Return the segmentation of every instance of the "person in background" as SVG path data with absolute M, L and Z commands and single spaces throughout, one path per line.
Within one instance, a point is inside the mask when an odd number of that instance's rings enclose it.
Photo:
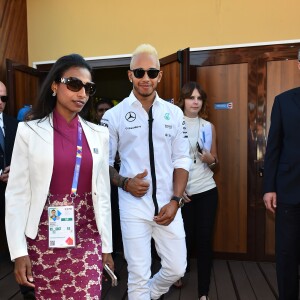
M 26 120 L 27 116 L 31 110 L 32 109 L 32 105 L 25 104 L 18 112 L 17 116 L 17 120 L 21 122 L 22 121 Z
M 26 286 L 20 285 L 20 290 L 24 300 L 32 300 L 36 299 L 35 297 L 34 288 Z M 18 112 L 17 116 L 17 120 L 20 122 L 24 121 L 26 119 L 26 115 L 29 113 L 32 108 L 32 105 L 29 105 L 25 104 Z
M 2 223 L 2 220 L 4 220 L 5 194 L 6 187 L 9 176 L 10 168 L 11 157 L 17 129 L 18 121 L 13 117 L 3 113 L 6 106 L 8 99 L 6 87 L 4 83 L 0 82 L 0 141 L 0 191 L 1 217 L 1 223 L 3 231 L 5 233 L 4 227 L 4 223 Z
M 207 300 L 209 291 L 211 270 L 212 266 L 212 244 L 213 234 L 218 198 L 218 191 L 213 176 L 213 169 L 218 162 L 217 154 L 216 133 L 214 126 L 209 122 L 203 118 L 206 114 L 207 95 L 198 83 L 194 82 L 188 82 L 182 87 L 180 97 L 178 104 L 183 111 L 186 125 L 189 144 L 189 154 L 193 162 L 190 169 L 188 181 L 184 194 L 185 205 L 182 209 L 185 230 L 186 234 L 188 269 L 190 264 L 191 253 L 196 243 L 198 284 L 198 296 L 200 300 Z M 183 282 L 179 281 L 174 285 L 181 286 Z
M 300 252 L 300 163 L 299 155 L 300 143 L 299 121 L 300 119 L 300 88 L 298 87 L 276 96 L 273 104 L 271 116 L 271 123 L 267 141 L 267 146 L 264 161 L 263 200 L 267 209 L 275 215 L 275 249 L 277 280 L 279 295 L 279 300 L 294 300 L 299 299 L 299 274 Z M 298 55 L 298 68 L 300 71 L 300 49 Z
M 6 236 L 5 229 L 5 192 L 9 175 L 11 158 L 17 129 L 18 121 L 14 118 L 4 113 L 7 101 L 9 100 L 6 87 L 4 83 L 0 82 L 0 141 L 0 205 L 0 230 L 1 252 L 1 260 L 8 255 L 8 249 Z
M 186 266 L 186 253 L 185 236 L 180 207 L 183 203 L 182 194 L 186 185 L 190 163 L 188 152 L 188 142 L 183 131 L 184 123 L 183 114 L 179 108 L 159 98 L 156 89 L 162 77 L 157 51 L 152 45 L 142 44 L 134 51 L 128 73 L 128 78 L 133 84 L 133 90 L 130 96 L 105 113 L 100 124 L 109 127 L 110 137 L 110 169 L 111 183 L 119 187 L 119 202 L 124 254 L 128 264 L 128 300 L 141 300 L 158 299 L 169 290 L 170 286 L 184 274 Z M 157 252 L 161 259 L 161 268 L 151 279 L 151 240 L 153 236 Z M 117 150 L 120 156 L 121 165 L 119 174 L 113 167 Z
M 7 91 L 6 87 L 3 82 L 0 81 L 0 211 L 1 241 L 3 248 L 3 253 L 7 253 L 8 251 L 5 234 L 5 192 L 9 176 L 11 159 L 18 123 L 18 121 L 14 118 L 4 113 L 5 108 L 8 100 Z
M 112 216 L 113 246 L 114 254 L 121 254 L 123 251 L 122 242 L 122 238 L 120 224 L 120 220 L 118 200 L 118 187 L 113 185 L 111 187 L 111 200 Z M 96 123 L 99 124 L 101 123 L 101 120 L 105 112 L 115 106 L 111 99 L 102 98 L 95 104 Z M 118 172 L 120 165 L 120 160 L 117 152 L 115 160 L 114 167 Z
M 89 98 L 93 96 L 96 88 L 91 76 L 91 67 L 79 54 L 71 54 L 59 58 L 49 72 L 41 88 L 36 106 L 32 110 L 27 121 L 19 123 L 12 158 L 10 176 L 6 192 L 6 229 L 11 259 L 15 261 L 15 276 L 18 283 L 35 288 L 36 299 L 101 299 L 101 280 L 104 263 L 114 270 L 114 264 L 111 256 L 112 248 L 109 170 L 108 160 L 109 150 L 109 134 L 107 129 L 88 122 L 82 117 L 89 108 Z M 50 216 L 53 209 L 57 210 L 58 220 L 51 220 Z
M 95 106 L 96 122 L 98 124 L 100 124 L 102 118 L 105 112 L 113 107 L 114 105 L 112 101 L 108 99 L 103 98 L 97 102 Z

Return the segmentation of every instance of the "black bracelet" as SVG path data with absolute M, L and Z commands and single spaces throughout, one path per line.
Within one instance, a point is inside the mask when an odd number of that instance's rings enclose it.
M 124 190 L 125 183 L 128 178 L 129 177 L 124 177 L 124 178 L 120 187 Z
M 129 180 L 130 182 L 131 178 L 126 178 L 126 181 L 125 181 L 123 190 L 127 192 L 128 192 L 128 188 Z

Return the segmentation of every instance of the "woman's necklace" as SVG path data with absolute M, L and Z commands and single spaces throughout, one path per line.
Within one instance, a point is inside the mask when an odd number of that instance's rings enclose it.
M 188 139 L 191 151 L 193 152 L 194 160 L 194 164 L 196 164 L 196 160 L 197 148 L 197 144 L 199 139 L 200 133 L 200 118 L 198 118 L 198 136 L 196 144 L 196 148 L 195 148 L 196 150 L 194 151 L 194 148 L 193 148 L 190 140 L 188 136 Z

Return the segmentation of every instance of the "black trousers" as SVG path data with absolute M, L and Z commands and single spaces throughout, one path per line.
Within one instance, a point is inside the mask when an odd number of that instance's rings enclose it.
M 275 241 L 276 263 L 277 278 L 279 294 L 279 300 L 297 300 L 299 295 L 299 270 L 298 270 L 300 259 L 300 204 L 294 205 L 279 203 L 277 203 L 275 223 Z
M 182 209 L 182 213 L 186 235 L 187 252 L 188 270 L 189 266 L 189 262 L 194 248 L 196 247 L 198 282 L 198 296 L 208 295 L 210 282 L 212 262 L 212 243 L 215 219 L 218 199 L 218 191 L 216 187 L 208 191 L 190 196 L 191 202 L 185 204 L 185 205 Z

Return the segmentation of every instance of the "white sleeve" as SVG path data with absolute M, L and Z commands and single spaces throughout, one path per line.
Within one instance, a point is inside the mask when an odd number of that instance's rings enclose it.
M 109 164 L 110 166 L 114 166 L 115 159 L 117 151 L 119 138 L 118 132 L 116 127 L 117 127 L 114 121 L 117 118 L 111 114 L 112 113 L 108 110 L 104 115 L 101 121 L 101 125 L 107 127 L 109 131 Z
M 174 169 L 181 168 L 187 170 L 185 171 L 189 171 L 191 163 L 191 160 L 189 156 L 189 145 L 188 141 L 187 136 L 184 132 L 187 131 L 183 128 L 186 126 L 185 123 L 184 117 L 182 111 L 178 108 L 179 111 L 177 119 L 177 133 L 172 145 L 172 159 L 174 167 Z
M 18 129 L 16 135 L 13 151 L 8 182 L 5 195 L 6 201 L 6 214 L 5 218 L 6 226 L 6 232 L 9 249 L 12 261 L 13 260 L 18 257 L 23 256 L 28 254 L 27 249 L 27 245 L 25 235 L 25 230 L 27 222 L 30 204 L 31 188 L 30 186 L 29 175 L 28 145 L 27 140 L 28 128 L 25 128 L 25 123 L 19 123 Z

